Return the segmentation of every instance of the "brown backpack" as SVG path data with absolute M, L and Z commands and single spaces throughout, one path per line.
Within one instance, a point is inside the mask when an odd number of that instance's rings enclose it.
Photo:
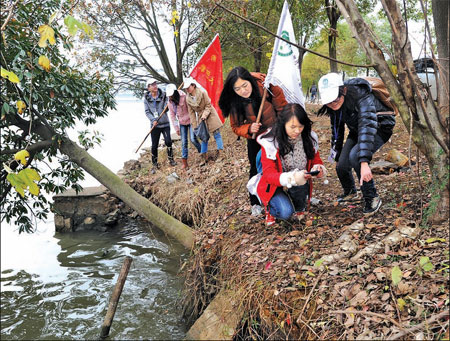
M 372 91 L 377 98 L 378 99 L 387 107 L 391 109 L 394 113 L 394 114 L 398 114 L 398 109 L 393 103 L 391 100 L 390 95 L 385 85 L 381 79 L 380 78 L 372 77 L 362 77 L 367 81 L 368 81 L 372 88 Z

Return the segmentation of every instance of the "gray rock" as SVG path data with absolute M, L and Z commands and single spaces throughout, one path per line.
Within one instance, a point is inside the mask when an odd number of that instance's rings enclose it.
M 137 160 L 129 160 L 124 163 L 124 167 L 123 168 L 124 172 L 135 170 L 139 170 L 141 167 L 141 165 L 139 161 Z
M 173 183 L 180 179 L 178 175 L 175 172 L 171 173 L 171 174 L 167 176 L 167 180 L 169 183 Z
M 86 225 L 91 225 L 95 223 L 96 221 L 97 220 L 93 217 L 89 217 L 91 216 L 87 217 L 83 220 L 83 223 Z
M 109 213 L 106 218 L 104 223 L 106 224 L 104 225 L 110 226 L 115 225 L 117 222 L 118 221 L 120 212 L 119 209 L 117 209 L 114 211 Z

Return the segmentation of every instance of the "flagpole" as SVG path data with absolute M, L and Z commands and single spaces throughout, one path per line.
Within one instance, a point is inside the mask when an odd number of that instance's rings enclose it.
M 258 111 L 258 114 L 256 119 L 256 123 L 259 123 L 261 118 L 262 112 L 263 107 L 266 99 L 267 94 L 267 90 L 268 91 L 266 87 L 264 87 L 263 96 L 260 107 Z M 252 135 L 252 139 L 255 139 L 256 135 L 256 133 L 253 133 Z
M 192 71 L 196 68 L 198 63 L 203 57 L 215 40 L 219 35 L 217 32 L 215 36 L 210 43 L 204 51 L 202 55 L 197 60 L 196 64 L 192 67 L 190 73 L 189 71 L 189 76 L 191 75 Z
M 287 95 L 297 100 L 301 103 L 301 96 L 298 100 L 294 90 L 293 97 L 290 93 L 290 89 L 280 84 L 280 81 L 273 82 L 273 75 L 275 71 L 276 67 L 276 59 L 278 51 L 280 47 L 280 39 L 275 39 L 271 61 L 270 61 L 266 77 L 264 81 L 264 91 L 256 122 L 259 123 L 261 117 L 264 104 L 266 99 L 268 88 L 270 84 L 275 85 L 281 87 L 287 100 Z M 287 1 L 285 0 L 283 6 L 283 8 L 277 30 L 277 37 L 282 35 L 283 28 L 286 22 L 286 18 L 289 18 L 289 22 L 291 21 L 290 17 L 289 8 Z M 255 139 L 257 133 L 253 133 L 252 138 Z M 294 37 L 293 27 L 288 31 L 292 31 Z M 300 97 L 301 95 L 301 88 L 300 91 Z M 291 54 L 293 53 L 291 48 Z M 298 79 L 296 82 L 298 83 Z
M 168 106 L 168 101 L 160 116 L 157 118 L 156 123 L 156 124 L 152 126 L 152 127 L 148 133 L 145 137 L 144 139 L 135 152 L 136 154 L 140 148 L 146 140 L 156 126 L 157 126 L 158 122 L 163 115 L 167 112 Z M 177 90 L 180 90 L 184 83 L 182 82 L 178 88 Z

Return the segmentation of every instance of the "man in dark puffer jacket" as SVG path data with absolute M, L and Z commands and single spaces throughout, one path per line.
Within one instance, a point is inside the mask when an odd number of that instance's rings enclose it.
M 372 92 L 371 86 L 365 79 L 355 78 L 343 82 L 341 76 L 336 73 L 329 73 L 319 80 L 319 92 L 324 105 L 318 114 L 328 114 L 330 118 L 332 131 L 331 150 L 329 159 L 331 162 L 336 161 L 336 170 L 343 189 L 344 193 L 338 196 L 338 201 L 344 201 L 355 198 L 357 193 L 352 172 L 352 167 L 358 176 L 365 204 L 363 211 L 364 215 L 371 215 L 378 211 L 381 205 L 381 200 L 377 193 L 369 164 L 374 153 L 388 141 L 392 134 L 395 123 L 394 112 L 379 101 Z M 345 123 L 350 130 L 344 145 Z

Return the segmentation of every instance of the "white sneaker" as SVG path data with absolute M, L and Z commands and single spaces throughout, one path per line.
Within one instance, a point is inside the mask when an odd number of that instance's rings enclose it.
M 310 201 L 311 205 L 316 206 L 320 205 L 321 204 L 322 204 L 321 200 L 313 197 L 311 197 Z
M 255 216 L 260 216 L 262 214 L 262 210 L 263 208 L 259 205 L 256 204 L 251 207 L 251 215 L 257 217 Z

